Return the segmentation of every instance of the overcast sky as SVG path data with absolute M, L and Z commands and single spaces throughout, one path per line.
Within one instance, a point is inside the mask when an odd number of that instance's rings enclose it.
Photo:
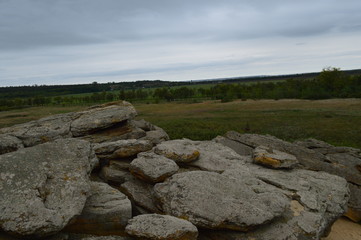
M 42 84 L 64 84 L 100 82 L 116 82 L 148 79 L 177 80 L 188 80 L 255 75 L 268 75 L 319 71 L 328 66 L 339 67 L 344 70 L 361 68 L 361 0 L 355 0 L 222 0 L 20 0 L 0 0 L 0 86 L 8 86 Z

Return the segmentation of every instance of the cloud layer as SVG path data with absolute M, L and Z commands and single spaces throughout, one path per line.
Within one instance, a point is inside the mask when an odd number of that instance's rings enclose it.
M 232 0 L 224 1 L 210 0 L 184 1 L 162 0 L 101 0 L 0 0 L 0 85 L 60 84 L 138 80 L 145 79 L 181 80 L 252 75 L 277 74 L 318 71 L 327 66 L 334 66 L 346 69 L 360 68 L 361 52 L 360 42 L 361 38 L 361 2 L 357 0 L 350 0 L 346 2 L 331 0 L 310 0 L 298 1 L 276 0 L 272 1 L 260 0 Z

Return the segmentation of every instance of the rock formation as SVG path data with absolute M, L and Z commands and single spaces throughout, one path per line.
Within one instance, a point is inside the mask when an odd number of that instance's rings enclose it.
M 346 212 L 347 202 L 349 206 L 348 217 L 358 220 L 361 208 L 360 199 L 360 150 L 350 148 L 338 148 L 316 140 L 289 143 L 273 137 L 230 132 L 211 141 L 194 141 L 186 139 L 170 140 L 165 131 L 143 120 L 135 120 L 136 112 L 132 105 L 125 101 L 96 106 L 81 112 L 62 114 L 6 128 L 0 130 L 0 239 L 18 240 L 22 239 L 76 240 L 81 239 L 118 240 L 143 239 L 235 239 L 319 239 L 327 234 L 332 224 Z

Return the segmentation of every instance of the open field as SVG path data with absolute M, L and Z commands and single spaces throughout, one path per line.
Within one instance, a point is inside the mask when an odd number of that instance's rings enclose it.
M 209 101 L 191 104 L 183 103 L 143 104 L 134 104 L 139 114 L 138 119 L 143 118 L 163 128 L 173 139 L 185 137 L 196 140 L 211 139 L 218 135 L 223 135 L 227 130 L 264 134 L 270 134 L 286 140 L 304 139 L 311 137 L 326 141 L 332 144 L 361 148 L 361 99 L 332 99 L 315 101 L 307 100 L 258 100 L 236 101 L 222 104 L 218 101 Z M 0 112 L 0 127 L 3 127 L 36 119 L 54 114 L 85 109 L 87 106 L 60 107 L 38 107 Z

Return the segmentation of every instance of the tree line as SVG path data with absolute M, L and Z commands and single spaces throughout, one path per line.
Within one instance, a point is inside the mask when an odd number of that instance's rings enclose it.
M 132 102 L 137 101 L 141 101 L 149 103 L 157 103 L 163 101 L 172 101 L 190 99 L 196 100 L 209 99 L 221 100 L 223 103 L 237 99 L 283 99 L 287 98 L 296 99 L 310 99 L 347 98 L 361 98 L 361 75 L 351 75 L 345 74 L 337 68 L 326 68 L 317 77 L 310 79 L 289 79 L 281 81 L 270 82 L 244 83 L 223 83 L 215 84 L 210 87 L 195 87 L 189 86 L 167 87 L 162 87 L 153 89 L 141 88 L 128 90 L 124 89 L 119 90 L 96 92 L 81 95 L 59 96 L 38 96 L 21 98 L 17 97 L 0 98 L 0 110 L 5 110 L 24 107 L 51 105 L 73 105 L 90 104 L 114 101 L 119 100 L 126 100 Z

